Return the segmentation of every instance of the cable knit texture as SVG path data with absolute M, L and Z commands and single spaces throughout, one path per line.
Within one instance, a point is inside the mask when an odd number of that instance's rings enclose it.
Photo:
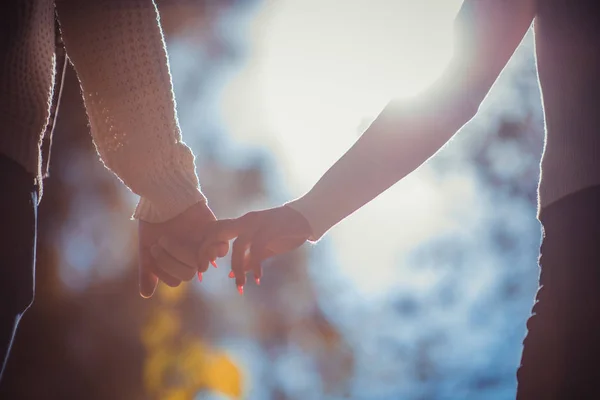
M 41 137 L 48 121 L 54 74 L 54 45 L 55 41 L 54 22 L 54 6 L 52 0 L 41 0 L 37 1 L 9 1 L 0 7 L 0 152 L 17 162 L 34 176 L 40 177 L 40 151 Z
M 182 142 L 175 109 L 175 104 L 164 41 L 158 20 L 158 11 L 151 0 L 70 0 L 57 2 L 58 16 L 67 53 L 78 74 L 96 148 L 106 166 L 117 174 L 125 184 L 142 197 L 133 216 L 152 222 L 168 220 L 199 201 L 206 201 L 199 190 L 192 151 Z
M 200 191 L 192 152 L 182 141 L 176 110 L 166 50 L 156 6 L 152 0 L 65 0 L 56 2 L 56 10 L 67 53 L 78 75 L 95 146 L 105 166 L 111 170 L 135 193 L 141 197 L 133 217 L 151 222 L 166 221 L 198 202 L 207 202 Z M 54 45 L 55 41 L 54 2 L 50 0 L 8 1 L 7 10 L 0 19 L 2 36 L 0 49 L 3 53 L 0 86 L 0 116 L 1 120 L 0 151 L 17 161 L 35 176 L 40 176 L 40 145 L 48 117 L 54 77 Z

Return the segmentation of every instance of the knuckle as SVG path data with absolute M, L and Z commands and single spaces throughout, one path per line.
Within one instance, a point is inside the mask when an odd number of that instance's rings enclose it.
M 239 250 L 247 245 L 251 241 L 251 237 L 248 235 L 240 235 L 233 243 L 233 247 L 234 251 L 235 249 Z
M 202 262 L 198 263 L 198 271 L 201 272 L 205 272 L 208 270 L 209 266 L 209 262 L 204 260 Z
M 252 211 L 245 214 L 241 217 L 242 220 L 251 219 L 255 218 L 257 214 L 257 212 L 256 211 Z
M 255 240 L 251 243 L 250 248 L 251 255 L 252 254 L 257 254 L 265 250 L 266 245 L 265 241 L 261 240 Z
M 182 280 L 186 281 L 186 282 L 191 280 L 195 277 L 196 273 L 197 272 L 191 269 L 188 269 L 185 274 L 182 278 Z
M 261 213 L 260 211 L 251 211 L 242 216 L 240 219 L 241 222 L 250 224 L 255 222 L 259 220 Z
M 180 280 L 166 280 L 168 281 L 163 280 L 164 283 L 168 286 L 172 288 L 176 288 L 176 287 L 180 286 L 181 282 Z

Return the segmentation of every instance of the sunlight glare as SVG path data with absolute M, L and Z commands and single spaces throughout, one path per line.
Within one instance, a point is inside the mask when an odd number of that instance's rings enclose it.
M 312 187 L 323 173 L 354 143 L 370 121 L 375 118 L 391 97 L 409 97 L 424 89 L 440 75 L 450 59 L 453 50 L 452 31 L 454 19 L 462 0 L 350 0 L 342 2 L 331 0 L 269 0 L 259 12 L 252 27 L 253 54 L 244 70 L 227 91 L 223 105 L 225 120 L 236 139 L 266 146 L 272 151 L 283 169 L 291 196 L 300 196 Z M 339 276 L 349 283 L 350 288 L 372 298 L 394 289 L 402 278 L 400 257 L 419 241 L 455 222 L 448 220 L 449 202 L 427 173 L 420 173 L 389 191 L 341 224 L 328 235 L 333 242 L 340 265 Z M 465 184 L 458 186 L 463 195 L 472 191 L 472 182 L 465 180 Z M 425 291 L 428 282 L 414 282 Z M 415 279 L 430 281 L 430 277 L 413 275 Z
M 270 15 L 266 20 L 262 74 L 266 117 L 270 128 L 279 135 L 296 180 L 304 192 L 356 139 L 367 120 L 374 118 L 391 97 L 406 97 L 416 94 L 440 75 L 452 54 L 452 22 L 460 1 L 432 0 L 418 2 L 382 0 L 376 1 L 347 1 L 342 8 L 338 1 L 298 0 L 282 0 L 271 6 Z

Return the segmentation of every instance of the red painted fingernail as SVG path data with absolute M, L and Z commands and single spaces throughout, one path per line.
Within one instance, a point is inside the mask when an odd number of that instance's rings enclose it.
M 233 271 L 231 271 L 228 276 L 230 278 L 235 278 L 235 275 Z
M 218 266 L 214 260 L 211 260 L 210 262 L 214 268 L 218 268 Z
M 198 281 L 201 282 L 202 282 L 203 278 L 203 276 L 202 272 L 198 272 Z
M 255 277 L 255 281 L 256 285 L 260 285 L 260 278 Z
M 238 285 L 237 288 L 240 295 L 243 295 L 244 293 L 244 289 L 242 285 Z

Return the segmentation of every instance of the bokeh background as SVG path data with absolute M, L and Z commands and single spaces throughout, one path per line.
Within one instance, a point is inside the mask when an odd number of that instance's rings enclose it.
M 479 113 L 435 158 L 338 226 L 315 246 L 308 246 L 268 263 L 260 288 L 249 284 L 242 298 L 228 278 L 228 259 L 198 281 L 173 290 L 162 286 L 152 300 L 140 299 L 137 289 L 136 223 L 128 220 L 137 199 L 97 160 L 73 69 L 68 70 L 54 141 L 50 173 L 40 209 L 36 301 L 22 322 L 0 395 L 1 399 L 177 399 L 514 399 L 521 344 L 536 288 L 540 225 L 536 218 L 536 189 L 544 131 L 530 31 L 482 106 Z M 253 209 L 275 206 L 303 194 L 358 137 L 391 96 L 408 97 L 427 87 L 442 71 L 452 53 L 452 24 L 461 0 L 276 0 L 158 0 L 167 41 L 183 137 L 196 154 L 201 186 L 218 218 L 235 217 Z

